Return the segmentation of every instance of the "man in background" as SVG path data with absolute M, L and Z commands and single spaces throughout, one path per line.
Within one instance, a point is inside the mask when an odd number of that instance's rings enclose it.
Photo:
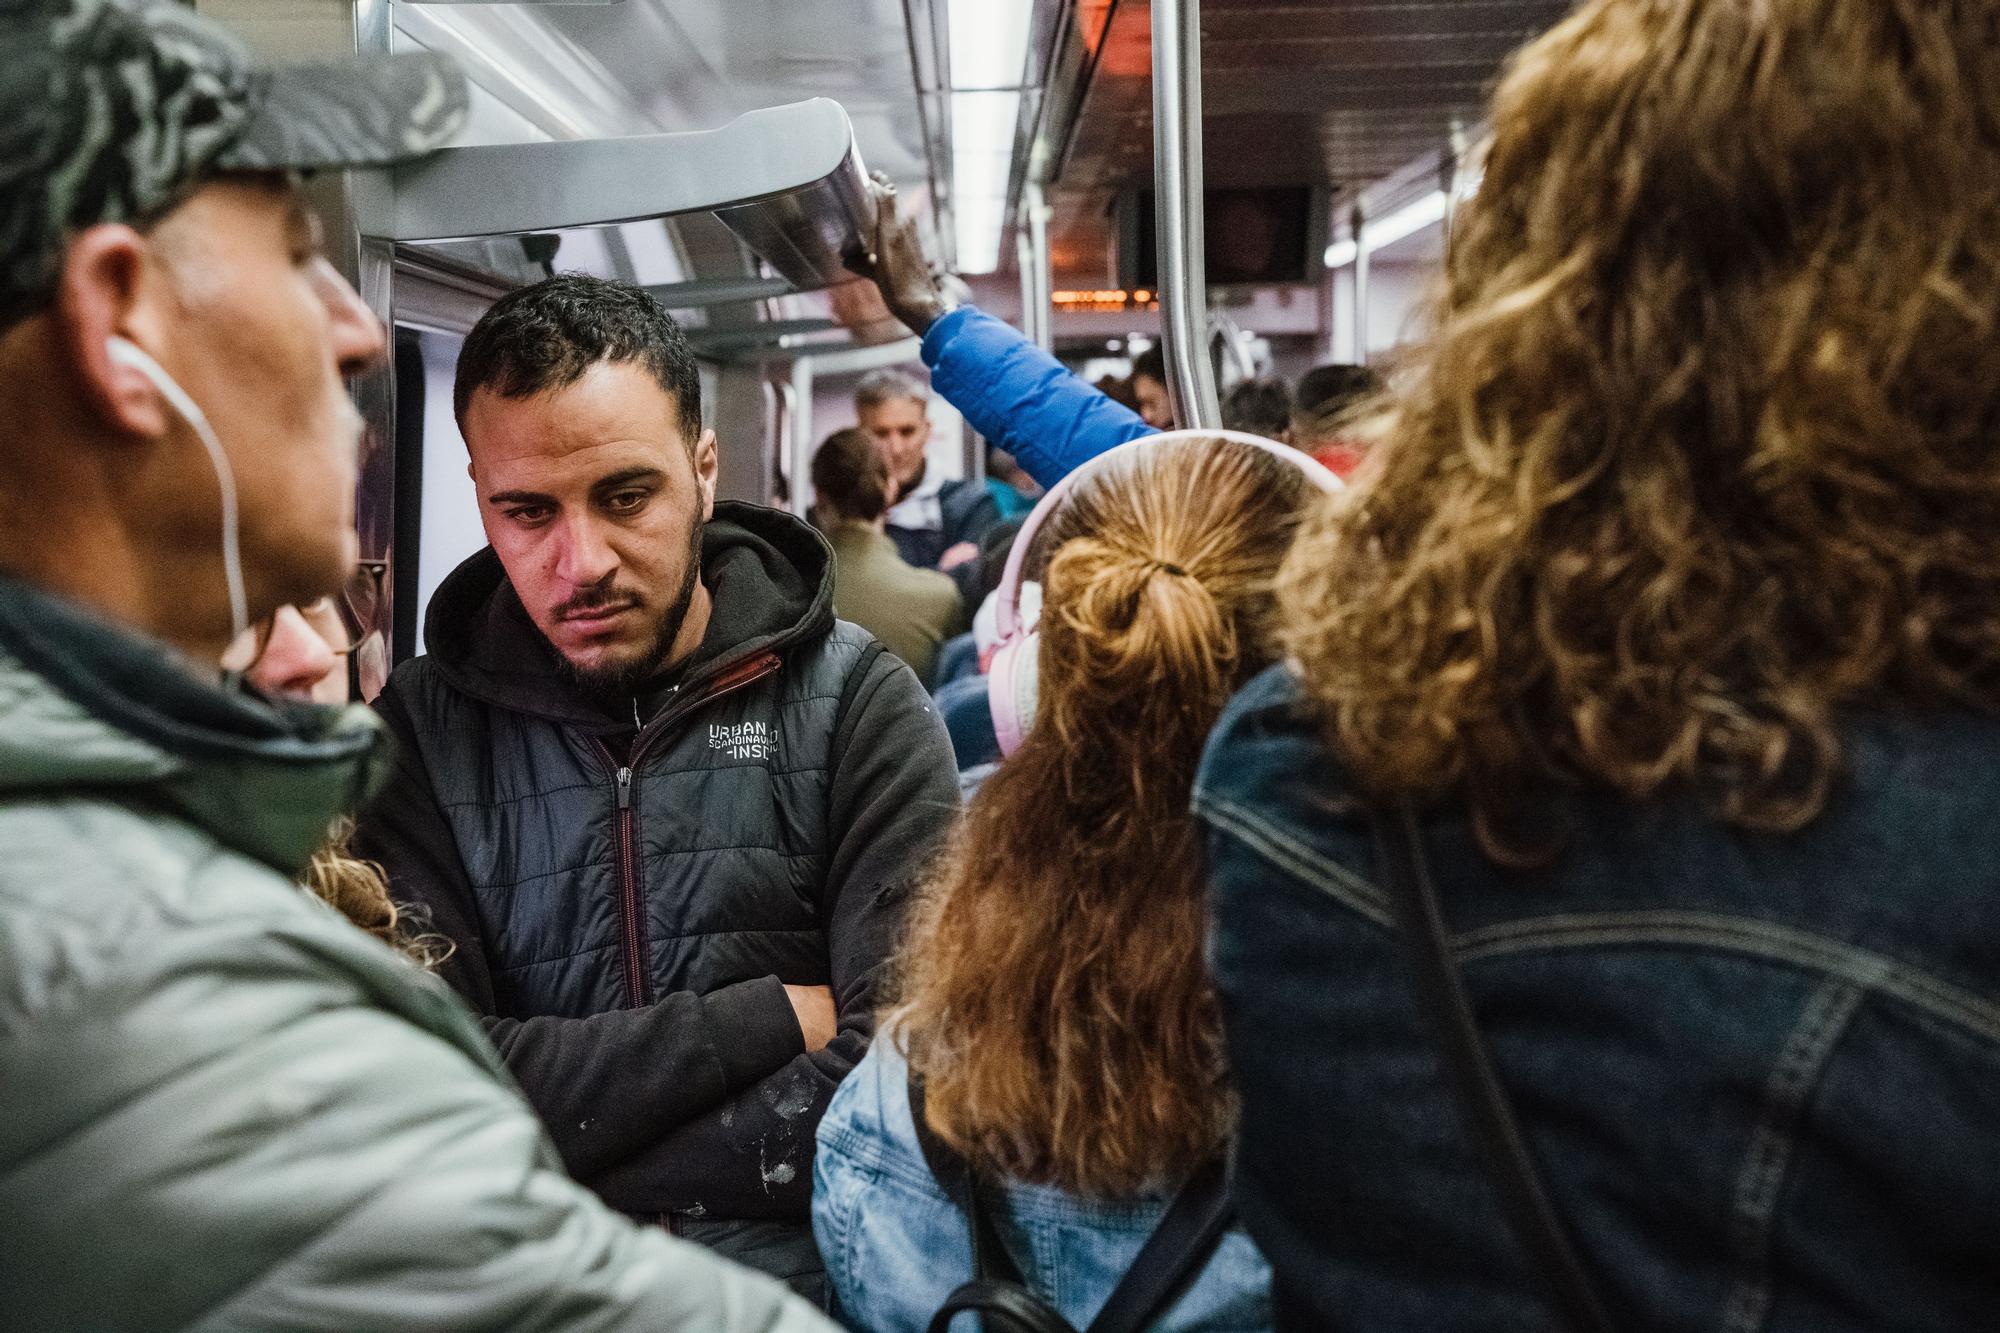
M 860 428 L 849 428 L 830 435 L 813 457 L 811 474 L 819 521 L 835 556 L 834 614 L 867 630 L 910 667 L 925 684 L 931 686 L 940 645 L 962 630 L 967 619 L 959 589 L 951 575 L 908 565 L 883 531 L 890 487 L 887 466 L 874 442 Z M 976 571 L 977 560 L 960 568 Z
M 1314 368 L 1300 379 L 1292 408 L 1288 442 L 1318 460 L 1345 480 L 1365 457 L 1368 442 L 1352 429 L 1353 417 L 1384 387 L 1379 373 L 1365 365 L 1330 363 Z
M 1291 398 L 1282 380 L 1274 378 L 1246 379 L 1233 387 L 1223 398 L 1221 407 L 1223 427 L 1281 441 L 1291 422 Z
M 927 451 L 933 429 L 927 413 L 930 391 L 925 384 L 904 372 L 888 368 L 867 374 L 856 387 L 854 402 L 858 422 L 882 451 L 896 489 L 896 499 L 887 516 L 887 533 L 906 562 L 921 569 L 952 569 L 977 555 L 978 542 L 1001 517 L 993 498 L 980 483 L 968 479 L 948 480 L 927 467 Z

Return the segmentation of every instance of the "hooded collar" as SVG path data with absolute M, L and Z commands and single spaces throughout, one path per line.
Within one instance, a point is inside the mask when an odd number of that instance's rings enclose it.
M 703 640 L 689 660 L 676 668 L 685 695 L 751 658 L 823 637 L 832 627 L 832 555 L 823 537 L 806 523 L 781 511 L 741 502 L 718 502 L 701 538 L 701 578 L 711 597 L 710 621 Z M 562 671 L 558 655 L 534 625 L 491 547 L 468 558 L 439 585 L 426 615 L 425 640 L 429 660 L 453 689 L 490 705 L 580 727 L 598 735 L 632 731 L 631 711 L 580 691 Z
M 32 796 L 56 790 L 119 792 L 185 819 L 231 848 L 294 876 L 326 837 L 333 819 L 354 809 L 377 786 L 386 768 L 386 745 L 370 710 L 360 706 L 326 708 L 231 692 L 201 677 L 165 644 L 111 623 L 81 606 L 12 579 L 0 577 L 0 792 Z

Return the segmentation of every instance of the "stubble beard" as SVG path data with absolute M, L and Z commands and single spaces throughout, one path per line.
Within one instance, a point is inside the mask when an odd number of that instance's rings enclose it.
M 646 651 L 628 660 L 587 667 L 578 665 L 563 654 L 557 653 L 560 672 L 578 690 L 600 701 L 625 698 L 663 669 L 686 622 L 701 569 L 700 551 L 702 523 L 693 524 L 682 583 L 658 624 L 652 641 Z

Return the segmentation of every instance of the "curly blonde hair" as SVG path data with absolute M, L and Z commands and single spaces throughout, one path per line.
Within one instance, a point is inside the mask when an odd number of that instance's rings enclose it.
M 391 897 L 385 874 L 377 864 L 354 857 L 348 848 L 354 830 L 352 820 L 337 820 L 327 840 L 313 855 L 300 877 L 300 887 L 338 912 L 360 930 L 387 944 L 424 969 L 434 969 L 451 954 L 451 943 L 442 936 L 412 932 L 403 914 Z
M 920 897 L 904 958 L 893 1031 L 926 1083 L 927 1118 L 942 1138 L 986 1172 L 1100 1197 L 1130 1197 L 1151 1184 L 1180 1178 L 1213 1153 L 1234 1125 L 1214 996 L 1203 958 L 1207 901 L 1189 795 L 1204 740 L 1230 693 L 1273 657 L 1274 579 L 1311 491 L 1298 467 L 1245 444 L 1185 438 L 1108 459 L 1078 484 L 1036 543 L 1051 554 L 1042 578 L 1037 716 L 1024 744 L 979 790 L 944 861 Z
M 1460 213 L 1428 338 L 1374 428 L 1388 443 L 1355 499 L 1315 516 L 1284 571 L 1285 639 L 1334 744 L 1365 787 L 1381 792 L 1470 791 L 1489 853 L 1505 855 L 1495 816 L 1544 779 L 1597 782 L 1639 799 L 1673 785 L 1696 793 L 1720 819 L 1757 830 L 1794 830 L 1818 814 L 1840 769 L 1838 713 L 1853 705 L 2000 707 L 2000 5 L 1985 0 L 1596 0 L 1518 54 L 1497 91 L 1482 187 Z

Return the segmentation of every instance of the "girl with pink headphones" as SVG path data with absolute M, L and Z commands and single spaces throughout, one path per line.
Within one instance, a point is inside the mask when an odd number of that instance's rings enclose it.
M 1015 543 L 1000 593 L 1003 644 L 991 671 L 995 720 L 1008 757 L 975 795 L 955 842 L 921 894 L 885 1031 L 836 1096 L 819 1133 L 814 1222 L 841 1304 L 860 1327 L 921 1331 L 942 1308 L 979 1310 L 996 1283 L 1059 1321 L 1036 1327 L 1084 1327 L 1109 1308 L 1163 1330 L 1269 1327 L 1268 1269 L 1230 1216 L 1221 1162 L 1235 1123 L 1215 1001 L 1202 957 L 1207 905 L 1189 790 L 1208 730 L 1235 688 L 1272 661 L 1273 579 L 1302 514 L 1339 481 L 1309 457 L 1263 439 L 1224 432 L 1173 432 L 1124 444 L 1087 462 L 1044 497 Z M 1038 625 L 1021 623 L 1019 591 L 1030 578 L 1043 588 Z

